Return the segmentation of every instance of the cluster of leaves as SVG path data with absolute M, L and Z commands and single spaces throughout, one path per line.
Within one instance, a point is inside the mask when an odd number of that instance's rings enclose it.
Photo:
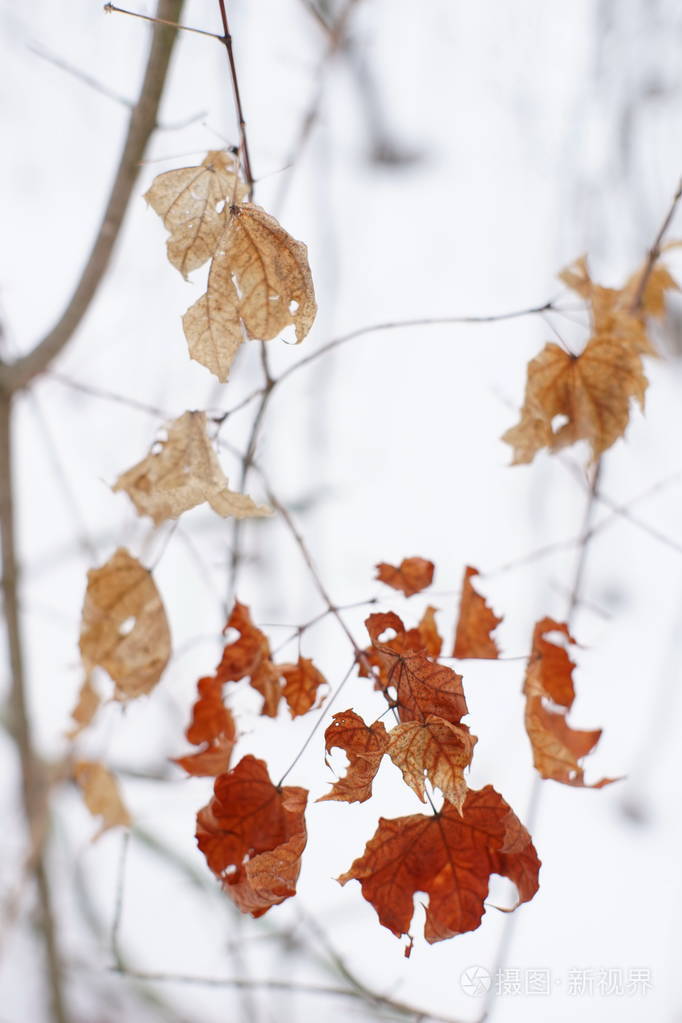
M 185 276 L 211 259 L 206 292 L 183 316 L 183 327 L 191 357 L 208 368 L 221 381 L 226 381 L 238 348 L 246 338 L 270 340 L 293 323 L 298 341 L 302 341 L 312 326 L 317 310 L 305 244 L 292 238 L 270 214 L 245 199 L 248 190 L 239 176 L 236 157 L 229 152 L 210 151 L 200 166 L 181 168 L 158 175 L 145 197 L 171 234 L 166 245 L 169 261 Z
M 664 265 L 647 263 L 629 279 L 621 289 L 603 287 L 592 280 L 584 255 L 561 273 L 559 278 L 586 303 L 591 319 L 591 335 L 580 355 L 575 355 L 551 342 L 528 364 L 526 390 L 519 423 L 504 434 L 503 439 L 513 447 L 513 464 L 530 463 L 538 451 L 546 447 L 552 453 L 581 440 L 588 441 L 595 461 L 623 434 L 628 424 L 632 397 L 643 407 L 647 382 L 642 363 L 642 355 L 656 355 L 647 330 L 647 319 L 658 319 L 664 315 L 666 292 L 680 289 Z

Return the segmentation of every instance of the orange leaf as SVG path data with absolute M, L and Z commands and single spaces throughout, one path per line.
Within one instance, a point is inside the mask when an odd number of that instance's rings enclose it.
M 388 629 L 394 629 L 400 641 L 405 634 L 404 624 L 396 614 L 390 612 L 370 615 L 365 624 L 385 675 L 387 689 L 395 690 L 395 700 L 401 721 L 425 721 L 429 715 L 434 715 L 456 724 L 468 712 L 461 683 L 461 677 L 449 668 L 432 660 L 422 651 L 407 651 L 403 654 L 392 647 L 392 641 L 380 642 L 379 637 Z
M 399 567 L 382 562 L 376 565 L 377 573 L 376 579 L 395 589 L 403 592 L 406 597 L 416 594 L 431 585 L 434 572 L 434 565 L 431 561 L 418 557 L 404 558 Z
M 588 440 L 595 460 L 623 434 L 629 421 L 630 399 L 635 398 L 643 409 L 647 379 L 644 374 L 639 353 L 634 347 L 606 334 L 596 334 L 588 343 L 580 356 L 573 356 L 554 343 L 547 344 L 540 354 L 528 364 L 526 391 L 519 423 L 504 434 L 502 439 L 514 448 L 513 465 L 531 462 L 537 452 L 545 446 L 553 453 L 580 440 Z M 554 423 L 558 416 L 562 421 L 558 426 Z
M 269 642 L 264 633 L 253 624 L 248 607 L 236 601 L 225 629 L 234 628 L 240 633 L 240 638 L 226 645 L 214 676 L 222 682 L 237 681 L 247 677 L 251 680 L 249 684 L 263 696 L 262 715 L 276 717 L 282 693 L 279 670 L 272 664 Z
M 461 814 L 449 802 L 435 815 L 415 815 L 394 819 L 381 818 L 376 833 L 366 846 L 365 851 L 338 880 L 343 884 L 352 879 L 360 880 L 364 898 L 374 906 L 381 923 L 399 937 L 408 933 L 413 913 L 415 892 L 426 892 L 429 896 L 424 934 L 428 942 L 433 943 L 477 928 L 481 922 L 491 874 L 499 874 L 512 880 L 517 887 L 519 903 L 529 901 L 537 891 L 540 862 L 527 832 L 503 798 L 490 785 L 481 790 L 468 792 Z
M 185 734 L 189 742 L 196 746 L 204 746 L 198 752 L 184 757 L 176 758 L 175 762 L 193 776 L 216 776 L 227 771 L 229 767 L 232 751 L 236 742 L 236 727 L 233 716 L 223 701 L 221 680 L 214 677 L 204 677 L 197 682 L 199 697 L 193 708 L 192 721 Z
M 388 754 L 402 773 L 404 780 L 425 803 L 424 777 L 440 789 L 446 799 L 460 811 L 468 790 L 464 775 L 464 768 L 470 764 L 476 739 L 465 725 L 451 723 L 432 715 L 425 721 L 409 721 L 395 726 L 389 733 Z
M 242 912 L 258 917 L 294 894 L 300 869 L 300 860 L 307 838 L 304 814 L 307 800 L 307 790 L 299 787 L 276 787 L 270 780 L 265 762 L 247 754 L 230 772 L 220 775 L 215 781 L 213 798 L 197 815 L 197 842 L 207 861 L 209 867 L 222 881 L 224 889 Z
M 412 628 L 400 634 L 393 639 L 386 641 L 385 645 L 396 653 L 404 653 L 408 651 L 421 651 L 435 658 L 439 657 L 442 647 L 442 638 L 438 632 L 435 617 L 435 607 L 428 606 L 416 628 Z M 388 684 L 385 669 L 379 654 L 372 646 L 363 651 L 366 660 L 372 666 L 379 670 L 379 674 L 375 681 L 375 689 L 384 690 Z M 369 677 L 370 673 L 364 663 L 360 661 L 358 674 L 362 677 Z
M 465 569 L 460 601 L 459 614 L 453 652 L 454 658 L 471 658 L 494 659 L 499 657 L 499 649 L 491 634 L 502 621 L 502 617 L 497 617 L 481 595 L 474 588 L 470 578 L 479 574 L 477 569 L 467 566 Z
M 328 684 L 322 673 L 314 665 L 312 660 L 300 656 L 296 664 L 283 664 L 278 666 L 278 671 L 284 679 L 283 695 L 289 707 L 292 718 L 303 715 L 313 707 L 320 687 Z
M 560 631 L 570 642 L 574 642 L 567 625 L 545 617 L 535 625 L 532 652 L 528 663 L 523 689 L 526 698 L 525 726 L 532 746 L 534 765 L 541 777 L 574 786 L 600 788 L 618 779 L 605 778 L 588 786 L 584 781 L 584 770 L 578 761 L 593 750 L 601 735 L 601 730 L 575 731 L 566 723 L 566 716 L 573 704 L 575 697 L 572 672 L 575 665 L 564 648 L 545 639 L 546 633 Z
M 388 735 L 382 722 L 378 721 L 369 726 L 352 709 L 334 714 L 332 722 L 325 731 L 325 744 L 327 754 L 335 747 L 344 750 L 348 756 L 349 764 L 345 777 L 335 782 L 330 792 L 321 797 L 316 801 L 337 800 L 351 802 L 365 802 L 372 794 L 372 784 L 388 744 Z

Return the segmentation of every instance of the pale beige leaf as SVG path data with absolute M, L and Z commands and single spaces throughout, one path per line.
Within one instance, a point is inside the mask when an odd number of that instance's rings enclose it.
M 401 771 L 405 781 L 415 792 L 421 800 L 425 802 L 425 777 L 442 792 L 446 799 L 460 810 L 466 797 L 468 787 L 464 778 L 464 769 L 470 764 L 476 739 L 465 725 L 451 723 L 435 715 L 429 715 L 425 721 L 409 721 L 396 725 L 389 733 L 388 754 Z
M 162 219 L 170 234 L 167 244 L 168 259 L 185 277 L 213 256 L 226 223 L 226 208 L 245 197 L 248 190 L 237 174 L 237 161 L 233 154 L 225 151 L 210 151 L 200 166 L 175 169 L 157 176 L 144 197 Z
M 269 341 L 291 324 L 295 326 L 297 340 L 301 342 L 312 326 L 317 310 L 305 245 L 291 237 L 272 216 L 255 204 L 232 204 L 228 209 L 226 227 L 217 245 L 208 278 L 207 291 L 183 316 L 183 326 L 191 357 L 203 364 L 223 382 L 227 379 L 237 350 L 244 337 Z
M 196 411 L 189 411 L 167 425 L 167 439 L 161 442 L 160 450 L 152 450 L 145 458 L 119 477 L 112 489 L 125 491 L 133 502 L 139 514 L 150 516 L 156 525 L 170 518 L 177 518 L 185 511 L 206 501 L 222 517 L 260 517 L 271 514 L 270 508 L 256 505 L 249 496 L 230 490 L 206 431 L 206 413 Z
M 80 689 L 77 702 L 71 714 L 74 725 L 67 733 L 67 738 L 72 740 L 78 736 L 82 730 L 90 724 L 101 704 L 101 698 L 93 684 L 93 673 L 89 669 L 85 674 L 84 680 Z
M 150 572 L 125 549 L 119 548 L 106 564 L 89 572 L 81 623 L 80 650 L 86 669 L 97 665 L 108 672 L 115 684 L 115 698 L 120 701 L 132 699 L 151 691 L 158 682 L 169 659 L 171 650 L 169 626 L 161 599 Z
M 83 795 L 84 801 L 92 816 L 101 816 L 102 822 L 99 830 L 93 837 L 93 842 L 107 830 L 117 826 L 130 827 L 132 819 L 121 797 L 116 779 L 102 763 L 91 761 L 79 761 L 74 766 L 74 775 Z
M 504 434 L 502 439 L 514 447 L 514 464 L 528 463 L 543 446 L 554 452 L 579 440 L 586 440 L 591 444 L 595 460 L 625 432 L 629 419 L 631 398 L 635 398 L 643 408 L 647 379 L 643 371 L 640 353 L 636 348 L 608 335 L 595 335 L 588 343 L 580 356 L 573 356 L 551 342 L 528 365 L 526 390 L 520 422 Z

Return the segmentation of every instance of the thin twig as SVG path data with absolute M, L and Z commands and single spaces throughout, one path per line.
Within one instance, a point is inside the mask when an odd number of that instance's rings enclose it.
M 661 254 L 661 244 L 675 214 L 678 204 L 682 198 L 682 177 L 678 183 L 678 185 L 670 206 L 656 237 L 648 253 L 636 291 L 632 301 L 631 310 L 634 314 L 640 312 L 644 299 L 646 288 L 657 261 Z
M 131 114 L 128 130 L 118 168 L 98 233 L 72 296 L 57 323 L 31 351 L 11 364 L 0 364 L 0 390 L 10 393 L 27 386 L 38 374 L 43 373 L 70 341 L 86 313 L 107 271 L 140 170 L 140 163 L 155 126 L 177 32 L 158 26 L 154 32 L 144 78 L 138 100 Z M 164 15 L 172 15 L 174 22 L 181 13 L 183 0 L 159 0 L 157 10 L 161 22 L 167 20 Z
M 212 38 L 222 43 L 224 38 L 216 33 L 181 24 L 178 20 L 180 14 L 174 19 L 162 17 L 157 14 L 156 16 L 151 16 L 119 7 L 111 3 L 105 3 L 103 9 L 107 13 L 119 13 L 134 17 L 156 25 L 161 25 L 173 28 L 178 31 L 183 31 Z
M 254 183 L 254 177 L 252 171 L 246 129 L 246 123 L 243 110 L 232 43 L 232 37 L 229 30 L 225 0 L 218 0 L 224 35 L 221 40 L 225 47 L 229 65 L 234 99 L 240 135 L 240 151 L 242 159 L 242 164 L 249 191 L 249 199 L 253 199 Z

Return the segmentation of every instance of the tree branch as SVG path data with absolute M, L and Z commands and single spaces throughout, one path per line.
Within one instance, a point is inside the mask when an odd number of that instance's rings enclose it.
M 38 374 L 43 373 L 70 341 L 90 306 L 108 268 L 139 173 L 146 146 L 156 126 L 159 108 L 177 32 L 172 28 L 155 26 L 150 52 L 139 97 L 131 115 L 121 158 L 100 227 L 82 273 L 71 298 L 58 321 L 45 337 L 28 353 L 11 364 L 0 365 L 0 389 L 9 394 L 27 386 Z M 158 0 L 157 15 L 176 22 L 182 12 L 183 0 Z

